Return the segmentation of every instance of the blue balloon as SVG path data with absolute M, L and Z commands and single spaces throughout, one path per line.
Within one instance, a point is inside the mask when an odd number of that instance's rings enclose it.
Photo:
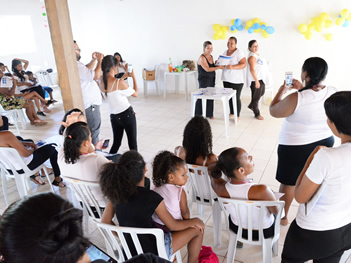
M 254 28 L 252 27 L 251 26 L 248 30 L 248 33 L 252 34 L 254 32 Z
M 265 28 L 265 31 L 269 34 L 273 34 L 275 30 L 274 29 L 272 26 L 269 26 Z
M 235 31 L 236 30 L 236 26 L 234 25 L 232 25 L 230 29 L 231 31 Z
M 341 18 L 342 16 L 341 17 L 340 13 L 338 17 Z
M 243 26 L 241 25 L 240 24 L 237 28 L 238 31 L 242 31 L 243 30 Z
M 259 23 L 255 23 L 255 25 L 254 23 L 252 27 L 256 30 L 260 28 L 260 24 Z
M 235 19 L 234 24 L 236 27 L 240 26 L 241 24 L 241 19 Z
M 261 27 L 262 30 L 265 30 L 266 26 L 267 25 L 262 24 Z
M 349 21 L 347 20 L 345 20 L 345 24 L 344 22 L 343 27 L 348 27 L 349 25 Z

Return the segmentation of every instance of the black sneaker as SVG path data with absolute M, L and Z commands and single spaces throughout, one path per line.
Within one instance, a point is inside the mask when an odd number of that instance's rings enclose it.
M 42 112 L 39 112 L 38 110 L 37 115 L 41 116 L 45 116 L 43 117 L 47 116 Z
M 243 243 L 239 241 L 237 241 L 236 248 L 243 248 Z
M 48 106 L 54 103 L 54 101 L 53 100 L 49 100 L 47 104 L 45 105 Z

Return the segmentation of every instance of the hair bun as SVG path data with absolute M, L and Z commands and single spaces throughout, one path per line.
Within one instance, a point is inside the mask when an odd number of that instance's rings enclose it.
M 218 179 L 222 177 L 222 171 L 219 164 L 218 165 L 218 161 L 217 163 L 211 171 L 211 176 L 216 179 Z

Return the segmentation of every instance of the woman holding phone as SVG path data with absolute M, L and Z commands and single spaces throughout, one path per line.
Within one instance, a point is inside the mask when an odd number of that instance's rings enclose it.
M 118 73 L 118 61 L 113 55 L 108 55 L 103 58 L 101 66 L 103 71 L 103 76 L 100 85 L 101 92 L 103 92 L 109 104 L 110 110 L 110 119 L 113 131 L 114 141 L 109 153 L 117 153 L 120 147 L 124 131 L 126 131 L 130 151 L 131 150 L 137 150 L 137 129 L 135 113 L 128 100 L 129 96 L 138 97 L 138 87 L 134 73 L 133 71 L 127 75 L 133 78 L 133 88 L 129 87 L 127 83 L 122 79 L 116 79 L 115 75 Z
M 287 226 L 288 222 L 287 216 L 291 203 L 294 198 L 295 184 L 309 156 L 316 147 L 320 145 L 328 147 L 332 147 L 334 143 L 334 137 L 327 124 L 327 118 L 323 106 L 326 99 L 336 92 L 335 88 L 322 83 L 328 72 L 328 65 L 324 59 L 316 57 L 306 59 L 302 67 L 301 78 L 303 84 L 294 78 L 291 88 L 297 90 L 297 92 L 292 93 L 283 99 L 283 95 L 290 89 L 285 82 L 279 89 L 270 106 L 270 112 L 273 117 L 280 118 L 285 118 L 280 133 L 278 151 L 278 164 L 277 168 L 276 179 L 281 183 L 279 191 L 285 194 L 281 199 L 285 201 L 285 214 L 280 223 Z

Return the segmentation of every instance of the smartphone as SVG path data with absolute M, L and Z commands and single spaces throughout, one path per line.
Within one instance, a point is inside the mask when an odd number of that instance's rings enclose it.
M 128 73 L 132 73 L 132 70 L 133 68 L 131 63 L 129 66 L 128 64 Z
M 45 143 L 44 141 L 38 140 L 40 141 L 36 142 L 36 145 L 39 147 L 43 146 Z
M 109 144 L 109 141 L 111 140 L 107 139 L 103 142 L 103 146 L 101 147 L 106 148 L 107 148 Z
M 288 87 L 292 87 L 293 85 L 293 73 L 291 72 L 286 72 L 285 75 L 286 86 Z
M 99 248 L 92 243 L 89 244 L 91 245 L 86 248 L 86 251 L 91 261 L 93 261 L 99 259 L 105 260 L 106 262 L 117 263 L 117 261 L 115 260 Z

